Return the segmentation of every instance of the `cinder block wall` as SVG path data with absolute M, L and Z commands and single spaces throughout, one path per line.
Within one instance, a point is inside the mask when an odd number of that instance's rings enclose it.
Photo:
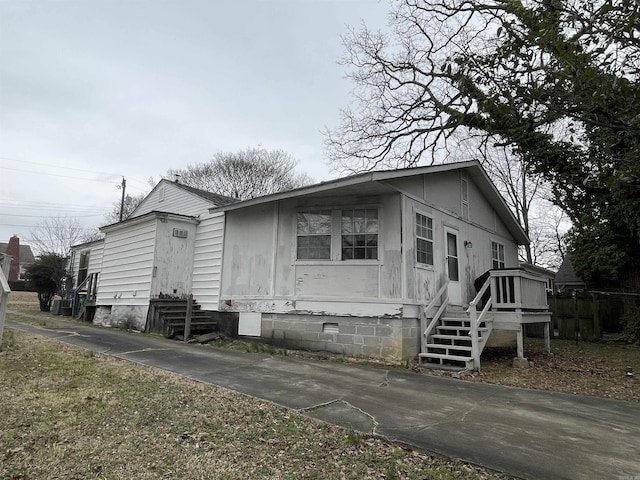
M 414 318 L 348 317 L 306 315 L 302 314 L 263 314 L 261 323 L 262 331 L 261 338 L 273 344 L 287 348 L 329 352 L 348 355 L 376 356 L 392 361 L 404 361 L 412 358 L 419 353 L 419 321 Z

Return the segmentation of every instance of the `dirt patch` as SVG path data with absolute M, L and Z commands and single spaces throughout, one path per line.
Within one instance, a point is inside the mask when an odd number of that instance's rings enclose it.
M 525 347 L 525 356 L 530 362 L 530 368 L 524 369 L 512 368 L 512 361 L 516 351 L 509 349 L 489 349 L 483 352 L 481 360 L 482 370 L 462 378 L 468 381 L 490 383 L 525 388 L 545 390 L 615 399 L 636 402 L 640 402 L 640 392 L 638 376 L 640 375 L 640 348 L 630 344 L 615 342 L 604 342 L 600 343 L 580 342 L 577 346 L 574 341 L 564 340 L 553 340 L 551 345 L 552 355 L 545 355 L 542 342 L 534 339 L 528 341 Z

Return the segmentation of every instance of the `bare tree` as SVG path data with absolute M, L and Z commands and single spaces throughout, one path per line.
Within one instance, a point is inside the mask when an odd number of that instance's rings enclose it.
M 119 222 L 120 220 L 120 211 L 122 206 L 122 219 L 126 220 L 147 195 L 147 193 L 142 193 L 135 195 L 125 195 L 124 201 L 123 203 L 119 201 L 114 203 L 111 211 L 105 215 L 104 220 L 107 225 Z
M 531 241 L 531 260 L 526 259 L 530 263 L 555 270 L 559 268 L 566 254 L 567 246 L 567 241 L 566 237 L 571 225 L 567 215 L 559 208 L 548 201 L 539 200 L 534 207 L 531 213 L 531 228 L 528 234 Z
M 191 165 L 183 169 L 172 169 L 168 171 L 166 177 L 172 179 L 178 176 L 180 182 L 186 185 L 242 200 L 279 192 L 303 186 L 312 183 L 312 179 L 304 173 L 297 173 L 295 169 L 298 163 L 291 155 L 281 150 L 268 150 L 261 148 L 250 148 L 237 152 L 217 152 L 211 162 Z
M 86 237 L 86 230 L 77 218 L 65 217 L 60 216 L 45 219 L 37 226 L 30 230 L 30 236 L 28 240 L 31 246 L 40 254 L 54 254 L 63 257 L 68 256 L 71 246 L 84 241 Z

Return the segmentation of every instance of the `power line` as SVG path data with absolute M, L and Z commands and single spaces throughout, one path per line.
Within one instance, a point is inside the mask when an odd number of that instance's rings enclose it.
M 41 172 L 15 168 L 2 166 L 2 169 L 37 175 L 41 175 L 45 176 L 65 178 L 69 179 L 73 179 L 87 181 L 91 181 L 103 183 L 105 182 L 105 179 L 88 178 L 84 177 L 78 177 L 66 175 L 58 174 L 47 172 Z M 119 175 L 113 174 L 108 175 L 115 177 Z
M 14 227 L 33 228 L 37 228 L 41 226 L 36 224 L 18 224 L 0 223 L 0 227 Z M 77 231 L 78 230 L 88 231 L 92 231 L 99 227 L 95 226 L 93 227 L 77 227 Z M 60 227 L 60 230 L 67 230 L 71 231 L 76 229 L 71 227 Z
M 124 175 L 120 173 L 102 172 L 94 170 L 88 170 L 66 166 L 62 167 L 58 164 L 50 164 L 38 162 L 29 161 L 25 160 L 19 160 L 7 157 L 0 156 L 0 160 L 2 160 L 24 164 L 24 163 L 33 165 L 49 167 L 60 169 L 69 170 L 88 173 L 97 174 L 107 176 L 115 176 L 119 177 Z M 128 177 L 129 180 L 142 185 L 145 185 L 145 187 L 149 187 L 148 183 L 134 178 Z M 39 173 L 28 170 L 18 170 L 29 173 Z M 16 170 L 18 169 L 10 167 L 2 167 L 7 169 Z M 77 177 L 66 177 L 69 178 L 79 178 Z
M 29 218 L 48 218 L 51 216 L 49 215 L 30 215 L 16 214 L 12 214 L 4 213 L 0 212 L 0 216 L 24 217 Z M 105 214 L 103 213 L 97 213 L 99 214 L 83 215 L 72 215 L 72 218 L 82 218 L 89 217 L 102 216 Z

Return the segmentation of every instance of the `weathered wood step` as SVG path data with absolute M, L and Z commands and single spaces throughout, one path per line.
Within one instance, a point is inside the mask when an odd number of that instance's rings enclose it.
M 471 327 L 467 326 L 453 326 L 437 325 L 436 328 L 439 332 L 444 330 L 449 331 L 465 332 L 464 335 L 467 335 L 469 331 L 470 333 Z M 487 332 L 489 328 L 483 327 L 481 327 L 477 329 L 479 333 Z
M 420 353 L 418 358 L 431 359 L 438 359 L 456 361 L 465 363 L 472 359 L 469 357 L 444 354 L 428 353 Z
M 438 340 L 450 342 L 451 346 L 456 342 L 471 342 L 471 337 L 467 335 L 461 336 L 457 335 L 439 334 L 433 334 L 430 338 L 434 340 Z
M 214 319 L 210 312 L 201 311 L 199 312 L 192 312 L 191 319 Z M 162 318 L 167 321 L 179 320 L 181 319 L 184 321 L 186 318 L 186 313 L 182 314 L 171 314 L 163 315 Z

